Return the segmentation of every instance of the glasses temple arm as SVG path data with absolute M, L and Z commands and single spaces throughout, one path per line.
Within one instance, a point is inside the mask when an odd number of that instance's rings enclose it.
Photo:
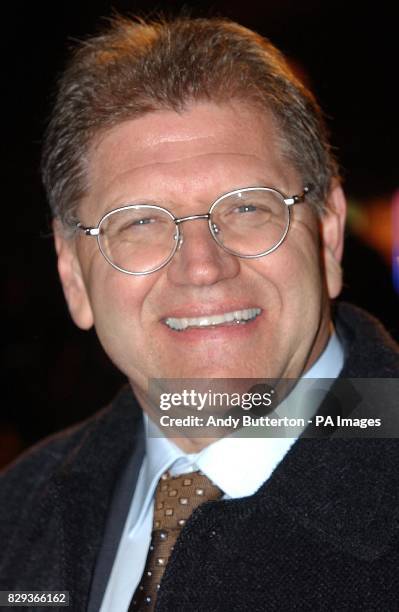
M 309 184 L 304 187 L 304 188 L 301 194 L 295 195 L 291 197 L 284 200 L 287 205 L 290 206 L 299 203 L 304 202 L 305 199 L 307 194 L 313 189 L 313 185 Z
M 99 233 L 99 228 L 90 227 L 86 227 L 81 224 L 80 222 L 76 224 L 76 228 L 83 232 L 85 235 L 90 236 L 97 236 Z

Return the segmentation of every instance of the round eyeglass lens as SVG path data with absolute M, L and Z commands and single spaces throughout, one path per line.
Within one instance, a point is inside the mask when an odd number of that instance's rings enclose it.
M 148 205 L 137 205 L 130 207 L 126 207 L 111 212 L 102 219 L 99 227 L 100 231 L 98 237 L 100 249 L 107 260 L 114 266 L 123 271 L 134 274 L 140 274 L 152 272 L 166 264 L 174 254 L 178 244 L 177 239 L 178 231 L 171 213 L 157 207 Z
M 235 254 L 248 257 L 256 257 L 267 253 L 279 245 L 287 233 L 289 224 L 289 208 L 285 203 L 282 195 L 273 190 L 265 189 L 250 189 L 239 190 L 233 194 L 228 194 L 215 203 L 211 213 L 210 224 L 211 232 L 218 243 L 227 250 Z

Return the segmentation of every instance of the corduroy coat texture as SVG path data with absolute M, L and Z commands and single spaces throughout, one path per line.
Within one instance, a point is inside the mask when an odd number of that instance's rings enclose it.
M 157 602 L 157 612 L 230 611 L 399 611 L 399 439 L 298 439 L 267 482 L 253 495 L 247 498 L 206 503 L 196 510 L 183 529 L 164 574 Z M 142 446 L 142 422 L 140 410 L 130 391 L 126 388 L 111 405 L 89 420 L 34 447 L 6 471 L 1 480 L 0 507 L 0 590 L 69 590 L 71 598 L 70 611 L 83 612 L 88 608 L 96 562 L 102 543 L 108 513 L 118 477 L 131 456 Z M 375 319 L 353 306 L 338 304 L 335 321 L 347 358 L 340 378 L 399 378 L 399 349 Z

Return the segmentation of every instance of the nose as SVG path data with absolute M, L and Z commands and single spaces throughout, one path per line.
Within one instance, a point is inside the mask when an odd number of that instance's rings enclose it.
M 240 262 L 239 258 L 224 251 L 213 239 L 206 219 L 201 218 L 188 220 L 180 225 L 181 240 L 178 249 L 167 268 L 168 278 L 174 285 L 184 285 L 207 286 L 226 280 L 234 278 L 240 272 Z

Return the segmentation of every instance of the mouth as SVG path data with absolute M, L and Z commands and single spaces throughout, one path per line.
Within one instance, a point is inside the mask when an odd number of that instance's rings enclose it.
M 246 309 L 233 311 L 214 315 L 205 315 L 191 318 L 183 317 L 176 318 L 174 317 L 169 317 L 164 320 L 164 323 L 171 329 L 175 331 L 184 331 L 193 328 L 214 328 L 218 326 L 244 325 L 256 319 L 262 312 L 260 308 L 255 307 Z

